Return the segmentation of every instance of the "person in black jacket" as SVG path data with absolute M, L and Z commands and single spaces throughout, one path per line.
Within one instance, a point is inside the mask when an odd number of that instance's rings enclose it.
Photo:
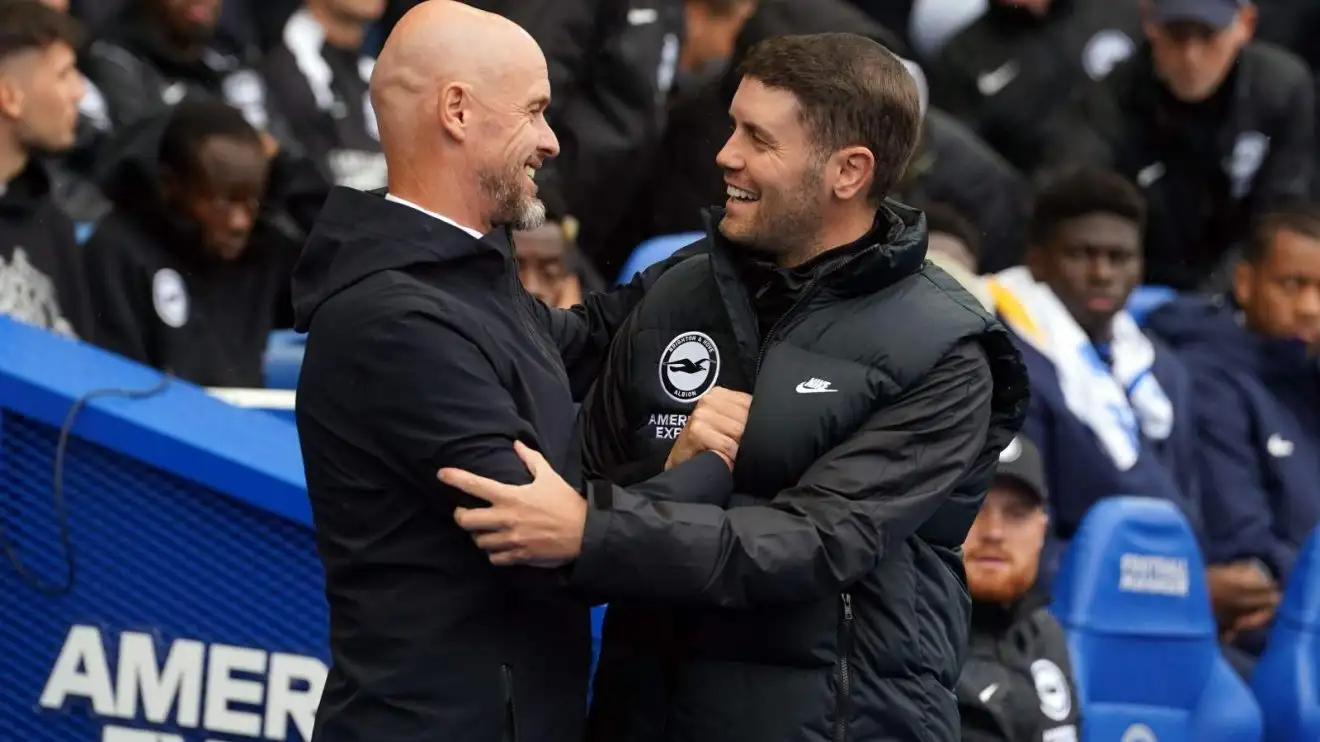
M 0 314 L 71 337 L 89 338 L 93 333 L 93 318 L 86 297 L 86 282 L 75 239 L 75 226 L 62 210 L 56 170 L 51 167 L 46 155 L 68 149 L 75 141 L 79 101 L 84 89 L 76 68 L 76 51 L 81 33 L 77 23 L 60 12 L 30 0 L 13 0 L 0 4 Z
M 562 572 L 496 569 L 451 518 L 456 505 L 470 500 L 436 479 L 439 468 L 454 465 L 511 483 L 531 480 L 512 443 L 530 445 L 573 479 L 580 462 L 574 437 L 575 400 L 585 395 L 604 359 L 609 339 L 653 273 L 614 294 L 588 296 L 574 311 L 551 310 L 521 289 L 508 231 L 534 229 L 545 217 L 533 177 L 558 146 L 544 116 L 551 92 L 545 62 L 531 37 L 507 20 L 458 4 L 431 0 L 406 14 L 385 43 L 370 85 L 390 177 L 387 197 L 338 187 L 331 196 L 294 272 L 297 327 L 309 335 L 297 392 L 296 418 L 330 607 L 330 669 L 317 713 L 314 742 L 450 742 L 581 742 L 591 647 L 589 604 L 561 589 Z M 716 500 L 731 488 L 730 468 L 717 453 L 697 455 L 643 491 Z M 566 559 L 546 554 L 545 566 Z
M 1053 165 L 1083 161 L 1104 165 L 1135 181 L 1146 193 L 1150 205 L 1145 244 L 1148 282 L 1183 289 L 1226 290 L 1232 252 L 1246 236 L 1250 224 L 1273 205 L 1308 197 L 1315 179 L 1315 93 L 1313 80 L 1302 62 L 1288 51 L 1251 40 L 1256 20 L 1256 7 L 1243 0 L 1156 0 L 1150 4 L 1145 26 L 1148 42 L 1100 83 L 1089 88 L 1050 125 L 1045 160 Z
M 218 97 L 241 111 L 252 126 L 272 136 L 269 147 L 297 148 L 289 127 L 276 108 L 261 77 L 254 65 L 254 51 L 217 28 L 222 0 L 199 0 L 183 3 L 166 0 L 131 0 L 120 14 L 105 26 L 80 60 L 85 74 L 102 94 L 111 126 L 116 129 L 159 113 L 189 95 Z
M 1039 165 L 1043 125 L 1082 81 L 1103 79 L 1112 69 L 1135 51 L 1141 28 L 1140 3 L 1108 0 L 992 0 L 984 15 L 950 39 L 935 62 L 927 67 L 931 80 L 932 104 L 967 122 L 975 132 L 1019 170 L 1030 173 Z
M 1043 594 L 1033 590 L 1048 524 L 1045 478 L 1041 456 L 1031 441 L 1020 435 L 1002 451 L 995 479 L 962 548 L 973 607 L 968 657 L 956 688 L 964 742 L 1078 742 L 1081 710 L 1063 629 L 1047 609 Z
M 298 247 L 260 218 L 271 170 L 259 135 L 237 110 L 217 100 L 187 100 L 162 117 L 163 127 L 140 127 L 138 149 L 115 164 L 104 185 L 115 206 L 84 247 L 92 300 L 102 328 L 97 343 L 110 350 L 204 386 L 263 387 L 263 356 L 270 330 L 275 327 Z
M 583 407 L 585 460 L 591 477 L 621 483 L 684 467 L 708 398 L 720 399 L 725 419 L 739 414 L 722 390 L 752 394 L 745 426 L 734 424 L 736 493 L 725 503 L 659 503 L 590 481 L 584 521 L 576 491 L 543 466 L 530 486 L 517 487 L 443 473 L 495 507 L 458 514 L 497 564 L 538 564 L 574 556 L 570 584 L 610 599 L 587 739 L 615 742 L 656 739 L 708 742 L 895 739 L 957 740 L 959 722 L 953 691 L 964 652 L 970 608 L 958 552 L 990 482 L 998 453 L 1019 430 L 1027 404 L 1025 372 L 1007 333 L 957 282 L 925 261 L 927 235 L 923 215 L 886 199 L 915 145 L 920 118 L 916 87 L 900 60 L 872 40 L 850 33 L 768 39 L 748 55 L 731 109 L 735 130 L 719 156 L 729 194 L 724 208 L 709 212 L 708 254 L 689 257 L 660 276 L 619 332 L 605 370 Z M 553 510 L 574 527 L 572 538 L 551 525 Z M 539 545 L 529 532 L 559 535 Z
M 331 182 L 364 190 L 385 186 L 384 164 L 374 114 L 369 101 L 368 84 L 375 61 L 361 50 L 368 25 L 379 17 L 384 9 L 384 0 L 308 0 L 285 23 L 280 41 L 266 55 L 261 69 L 272 95 L 286 114 L 294 136 Z

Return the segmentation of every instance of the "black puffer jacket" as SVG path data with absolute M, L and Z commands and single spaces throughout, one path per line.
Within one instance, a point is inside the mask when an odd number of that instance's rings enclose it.
M 958 740 L 958 718 L 953 689 L 962 663 L 970 608 L 959 550 L 989 483 L 999 452 L 1020 427 L 1027 403 L 1025 370 L 1005 330 L 947 274 L 925 262 L 925 216 L 891 202 L 870 234 L 783 276 L 750 271 L 744 256 L 711 231 L 711 254 L 690 258 L 661 277 L 618 333 L 605 371 L 583 408 L 586 461 L 593 474 L 624 482 L 655 474 L 698 398 L 713 385 L 751 392 L 754 400 L 734 471 L 737 492 L 725 510 L 711 505 L 652 505 L 635 498 L 592 503 L 609 517 L 589 518 L 582 559 L 574 566 L 574 582 L 611 596 L 588 739 L 605 741 L 782 742 L 828 740 Z M 764 312 L 761 277 L 787 281 L 789 304 Z

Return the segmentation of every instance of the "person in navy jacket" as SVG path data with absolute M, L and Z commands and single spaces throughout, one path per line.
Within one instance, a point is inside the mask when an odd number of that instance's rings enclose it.
M 1315 353 L 1320 342 L 1320 208 L 1303 205 L 1279 210 L 1262 219 L 1234 271 L 1232 295 L 1213 299 L 1185 298 L 1159 309 L 1149 320 L 1151 329 L 1175 347 L 1191 369 L 1197 406 L 1200 458 L 1212 596 L 1229 633 L 1250 632 L 1264 627 L 1273 616 L 1279 586 L 1287 578 L 1299 550 L 1320 518 L 1320 372 Z
M 1023 432 L 1038 444 L 1045 464 L 1053 527 L 1040 567 L 1043 586 L 1053 575 L 1062 544 L 1070 539 L 1087 511 L 1097 501 L 1108 496 L 1137 495 L 1164 498 L 1179 504 L 1196 530 L 1200 529 L 1191 382 L 1187 370 L 1168 348 L 1143 334 L 1122 307 L 1141 278 L 1145 200 L 1135 186 L 1116 173 L 1090 166 L 1061 173 L 1039 191 L 1033 207 L 1025 265 L 994 275 L 992 285 L 999 314 L 1014 331 L 1030 373 L 1031 407 Z

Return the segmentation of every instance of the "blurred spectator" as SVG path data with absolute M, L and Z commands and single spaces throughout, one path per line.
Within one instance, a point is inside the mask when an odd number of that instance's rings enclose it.
M 1198 287 L 1216 272 L 1227 250 L 1245 236 L 1250 222 L 1272 204 L 1308 195 L 1312 184 L 1315 160 L 1314 81 L 1299 59 L 1282 49 L 1252 40 L 1257 9 L 1243 0 L 1154 0 L 1147 5 L 1145 45 L 1055 122 L 1048 151 L 1051 162 L 1082 159 L 1105 164 L 1135 180 L 1147 193 L 1151 209 L 1146 240 L 1148 281 L 1184 289 Z
M 1026 179 L 964 124 L 941 110 L 932 108 L 925 112 L 921 141 L 899 190 L 899 197 L 905 199 L 922 199 L 950 204 L 969 220 L 980 234 L 979 272 L 991 272 L 1017 265 L 1021 262 L 1031 195 L 1030 186 Z
M 109 123 L 104 114 L 104 102 L 98 90 L 83 76 L 83 92 L 78 104 L 79 114 L 74 146 L 61 148 L 58 153 L 48 151 L 45 162 L 55 200 L 73 221 L 80 240 L 109 209 L 110 205 L 97 188 L 87 177 L 96 146 Z M 67 14 L 70 8 L 67 0 L 37 0 L 51 9 Z M 22 2 L 30 0 L 0 0 L 0 2 Z M 85 33 L 81 40 L 86 44 Z
M 81 60 L 85 75 L 98 87 L 105 101 L 108 120 L 115 129 L 153 115 L 191 95 L 217 96 L 241 111 L 252 126 L 271 134 L 282 147 L 296 146 L 286 122 L 273 109 L 266 86 L 255 68 L 253 51 L 217 28 L 222 0 L 131 0 L 124 10 L 105 27 Z M 273 151 L 274 141 L 267 146 Z
M 740 30 L 756 9 L 757 0 L 685 0 L 685 30 L 678 67 L 679 76 L 675 84 L 675 94 L 682 94 L 718 77 L 726 71 Z
M 1133 0 L 992 0 L 986 13 L 946 43 L 937 60 L 929 66 L 933 104 L 969 123 L 974 131 L 1016 167 L 1025 172 L 1032 172 L 1038 163 L 1045 122 L 1084 80 L 1101 80 L 1118 64 L 1133 54 L 1141 28 L 1139 4 Z
M 379 18 L 384 9 L 384 0 L 309 0 L 286 21 L 281 42 L 268 52 L 262 69 L 271 94 L 287 116 L 293 134 L 311 158 L 321 166 L 327 178 L 337 184 L 368 190 L 385 187 L 385 166 L 367 88 L 375 60 L 361 52 L 367 25 Z
M 103 332 L 98 341 L 109 349 L 201 385 L 261 387 L 263 351 L 287 288 L 297 249 L 258 218 L 270 168 L 258 133 L 237 110 L 213 99 L 187 100 L 172 110 L 153 151 L 126 157 L 114 167 L 105 188 L 116 207 L 84 247 L 94 303 Z
M 606 290 L 606 286 L 580 257 L 574 244 L 575 220 L 568 218 L 548 221 L 536 230 L 515 233 L 514 240 L 520 280 L 525 289 L 548 306 L 566 309 L 581 303 L 584 292 Z
M 72 337 L 92 338 L 92 316 L 73 223 L 61 210 L 46 155 L 66 150 L 74 144 L 82 82 L 77 70 L 75 50 L 80 42 L 80 28 L 71 18 L 42 4 L 28 0 L 0 3 L 0 314 Z
M 908 23 L 908 37 L 916 54 L 922 61 L 929 62 L 936 58 L 948 40 L 972 23 L 985 12 L 990 0 L 914 0 Z M 879 3 L 890 3 L 894 0 L 870 0 Z
M 1150 319 L 1150 328 L 1173 344 L 1192 371 L 1199 411 L 1199 441 L 1208 561 L 1218 566 L 1212 569 L 1211 591 L 1224 631 L 1235 633 L 1262 629 L 1272 617 L 1280 586 L 1287 579 L 1299 550 L 1320 519 L 1320 374 L 1315 354 L 1320 340 L 1320 208 L 1299 206 L 1271 212 L 1262 219 L 1234 273 L 1232 295 L 1213 299 L 1187 298 L 1160 309 Z
M 941 203 L 913 203 L 926 213 L 929 236 L 927 257 L 957 280 L 990 311 L 994 311 L 994 301 L 985 280 L 978 273 L 979 240 L 974 227 L 951 206 Z
M 1031 407 L 1023 430 L 1040 448 L 1047 472 L 1054 535 L 1064 541 L 1071 539 L 1087 510 L 1098 500 L 1110 496 L 1132 494 L 1169 499 L 1180 506 L 1195 525 L 1199 523 L 1194 414 L 1188 371 L 1170 350 L 1146 337 L 1122 307 L 1141 278 L 1145 203 L 1139 191 L 1120 175 L 1104 170 L 1085 168 L 1064 173 L 1042 187 L 1035 201 L 1025 266 L 994 275 L 995 291 L 1007 293 L 1020 304 L 1015 308 L 997 302 L 998 309 L 1020 343 L 1030 375 Z M 1045 575 L 1052 575 L 1056 554 L 1050 554 Z
M 964 742 L 1077 742 L 1081 711 L 1063 628 L 1049 612 L 1043 593 L 1033 591 L 1049 521 L 1046 509 L 1048 500 L 1042 461 L 1035 445 L 1020 435 L 1002 451 L 995 478 L 963 545 L 963 556 L 973 607 L 967 659 L 956 687 Z

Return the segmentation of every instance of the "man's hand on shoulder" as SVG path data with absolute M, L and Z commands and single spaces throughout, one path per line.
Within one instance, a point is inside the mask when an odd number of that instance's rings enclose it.
M 717 454 L 732 468 L 745 427 L 752 399 L 751 395 L 715 386 L 700 399 L 677 438 L 665 463 L 666 470 L 685 462 L 700 452 L 708 450 Z
M 454 514 L 455 523 L 471 534 L 477 546 L 488 553 L 491 563 L 498 566 L 523 565 L 547 568 L 559 567 L 574 560 L 581 551 L 588 506 L 586 500 L 553 469 L 543 456 L 520 442 L 515 442 L 515 449 L 533 476 L 532 483 L 521 486 L 509 485 L 457 469 L 441 469 L 437 477 L 446 484 L 489 503 L 491 507 L 472 509 L 456 508 Z

